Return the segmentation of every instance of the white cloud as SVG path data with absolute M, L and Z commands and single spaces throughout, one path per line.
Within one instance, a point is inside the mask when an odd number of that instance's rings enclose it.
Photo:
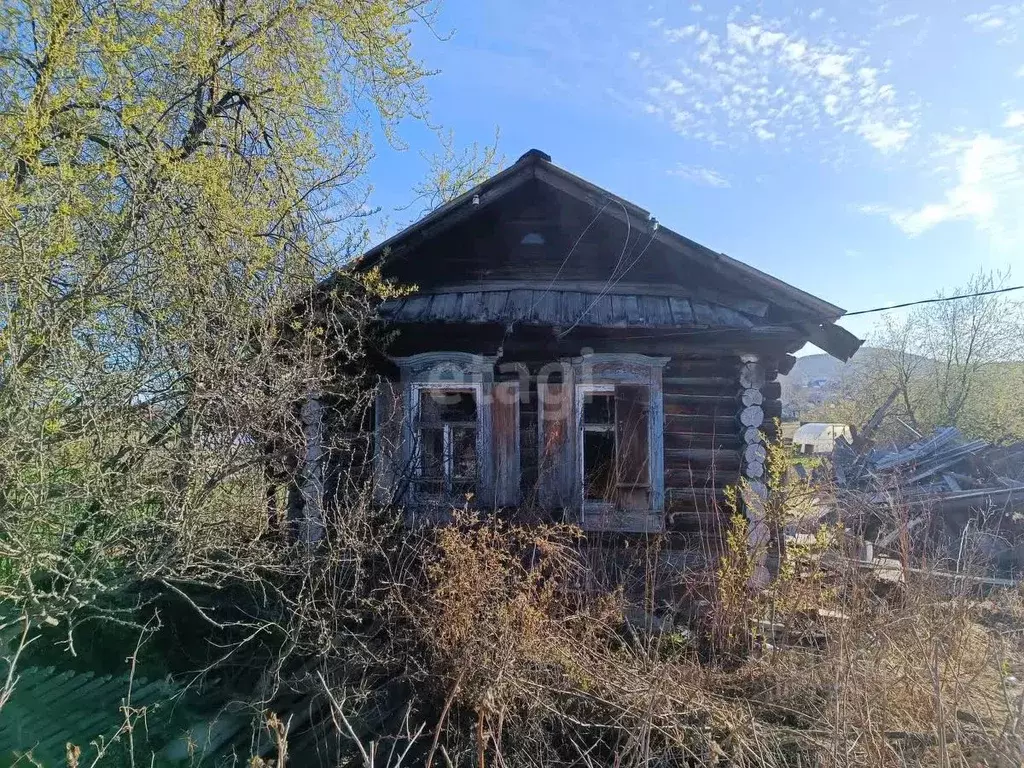
M 701 12 L 704 8 L 699 3 L 691 4 L 690 9 L 692 12 L 697 13 Z
M 851 57 L 838 54 L 826 54 L 819 60 L 818 67 L 818 74 L 826 78 L 841 80 L 848 80 L 849 76 L 845 69 Z
M 822 142 L 833 142 L 845 136 L 858 137 L 876 151 L 886 154 L 903 150 L 914 137 L 917 127 L 917 107 L 900 98 L 888 77 L 889 62 L 873 59 L 861 43 L 843 46 L 830 35 L 812 36 L 791 27 L 792 21 L 734 14 L 722 25 L 693 24 L 661 30 L 644 53 L 659 64 L 646 68 L 648 91 L 641 108 L 666 120 L 680 135 L 732 147 L 747 141 L 774 141 L 786 147 L 817 134 Z
M 910 124 L 905 121 L 901 121 L 894 125 L 887 125 L 880 122 L 867 121 L 860 124 L 857 131 L 869 144 L 884 154 L 902 149 L 911 137 Z
M 887 22 L 887 26 L 897 28 L 905 25 L 918 19 L 920 14 L 907 14 L 896 17 Z
M 1014 110 L 1009 113 L 1003 125 L 1006 128 L 1019 128 L 1024 127 L 1024 110 Z
M 670 175 L 679 177 L 689 182 L 702 185 L 719 188 L 727 188 L 731 186 L 729 180 L 713 169 L 700 166 L 688 166 L 680 165 L 668 171 Z
M 943 223 L 960 220 L 971 222 L 977 229 L 990 233 L 995 239 L 1019 243 L 1024 237 L 1024 222 L 1019 221 L 1019 212 L 1024 205 L 1024 145 L 982 133 L 972 139 L 949 142 L 940 155 L 952 153 L 955 157 L 955 182 L 945 190 L 942 200 L 930 202 L 915 208 L 897 208 L 881 205 L 867 205 L 860 208 L 863 213 L 884 215 L 908 235 L 915 237 Z
M 691 24 L 683 27 L 666 29 L 664 33 L 666 38 L 670 41 L 674 42 L 694 36 L 700 28 L 696 25 Z
M 1002 44 L 1009 44 L 1015 42 L 1018 36 L 1018 28 L 1024 21 L 1024 3 L 994 4 L 986 10 L 969 14 L 964 17 L 966 22 L 981 32 L 995 33 L 999 35 L 998 42 Z
M 1024 78 L 1024 65 L 1022 65 L 1015 73 L 1015 77 L 1020 78 Z
M 820 7 L 811 12 L 808 17 L 810 20 L 814 21 L 819 19 L 823 17 L 825 13 L 825 9 Z

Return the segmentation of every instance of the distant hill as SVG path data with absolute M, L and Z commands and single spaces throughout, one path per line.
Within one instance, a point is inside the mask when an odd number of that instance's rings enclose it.
M 863 347 L 846 363 L 825 354 L 815 354 L 799 357 L 789 374 L 779 377 L 782 390 L 783 416 L 787 419 L 798 419 L 802 413 L 811 408 L 838 396 L 846 382 L 857 376 L 862 369 L 869 366 L 884 351 L 878 348 Z

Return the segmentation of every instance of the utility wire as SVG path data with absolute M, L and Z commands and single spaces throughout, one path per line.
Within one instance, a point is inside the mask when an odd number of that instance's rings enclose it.
M 843 317 L 847 317 L 885 311 L 919 305 L 992 295 L 1005 293 L 1024 289 L 1024 285 L 1019 285 L 1004 288 L 946 297 L 937 297 L 903 303 L 887 306 L 844 313 Z

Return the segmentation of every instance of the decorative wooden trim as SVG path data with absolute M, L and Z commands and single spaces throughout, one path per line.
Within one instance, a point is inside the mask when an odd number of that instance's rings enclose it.
M 527 280 L 501 280 L 483 281 L 434 286 L 422 288 L 412 296 L 472 292 L 483 293 L 519 290 L 541 290 L 573 291 L 607 295 L 640 295 L 694 299 L 724 306 L 755 317 L 764 317 L 769 307 L 768 303 L 757 299 L 737 296 L 702 287 L 643 283 L 618 283 L 609 291 L 607 282 L 599 281 L 573 280 L 557 281 L 554 285 L 549 281 Z
M 541 378 L 548 366 L 543 368 L 537 378 L 538 412 L 537 420 L 538 426 L 538 499 L 542 508 L 551 509 L 563 508 L 578 515 L 579 506 L 578 501 L 580 480 L 575 468 L 574 458 L 578 451 L 577 419 L 574 404 L 575 381 L 574 370 L 569 361 L 562 360 L 556 363 L 561 369 L 561 384 L 551 384 L 548 380 L 550 373 Z M 557 424 L 550 425 L 547 416 L 546 396 L 550 387 L 557 387 L 563 405 L 566 400 L 566 389 L 570 394 L 568 401 L 571 405 L 561 414 L 562 430 L 557 429 Z
M 472 391 L 475 397 L 477 416 L 476 446 L 478 475 L 476 489 L 476 500 L 487 506 L 494 497 L 494 457 L 492 449 L 491 405 L 495 357 L 456 351 L 436 351 L 391 359 L 400 367 L 402 382 L 403 421 L 399 465 L 411 473 L 415 473 L 419 463 L 419 448 L 416 437 L 416 426 L 418 421 L 420 392 L 425 389 L 441 389 L 451 391 Z M 412 484 L 407 482 L 404 497 L 411 504 L 430 504 L 436 499 L 416 499 Z
M 577 444 L 573 466 L 575 477 L 575 495 L 581 508 L 583 527 L 587 529 L 587 505 L 583 498 L 582 476 L 583 464 L 581 431 L 583 398 L 586 391 L 614 391 L 614 384 L 626 383 L 646 385 L 650 390 L 648 421 L 648 430 L 650 489 L 650 503 L 649 516 L 657 516 L 661 521 L 661 531 L 664 527 L 665 489 L 664 448 L 665 415 L 664 410 L 663 369 L 671 358 L 629 353 L 592 353 L 571 359 L 576 387 L 574 399 L 575 439 Z M 595 505 L 593 513 L 606 514 Z M 645 531 L 651 527 L 645 522 Z
M 495 382 L 492 387 L 491 420 L 492 443 L 491 448 L 494 465 L 494 507 L 508 507 L 518 505 L 521 499 L 521 443 L 519 426 L 521 422 L 521 403 L 520 382 L 516 380 Z M 497 428 L 495 410 L 499 410 L 509 405 L 512 405 L 511 434 L 506 434 Z M 505 457 L 508 466 L 499 466 L 499 458 L 502 454 L 502 441 L 506 438 L 511 439 L 511 452 Z M 501 402 L 506 398 L 511 398 L 511 402 Z

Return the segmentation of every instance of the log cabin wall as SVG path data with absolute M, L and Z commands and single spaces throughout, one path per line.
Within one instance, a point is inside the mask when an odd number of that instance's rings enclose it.
M 381 277 L 418 288 L 413 294 L 381 304 L 380 315 L 398 334 L 380 369 L 390 380 L 388 412 L 405 416 L 378 424 L 402 456 L 406 473 L 417 456 L 408 445 L 423 380 L 410 381 L 410 357 L 465 353 L 497 362 L 478 392 L 481 401 L 506 379 L 520 395 L 515 410 L 478 412 L 477 460 L 482 479 L 476 501 L 483 507 L 516 497 L 521 509 L 540 509 L 558 518 L 560 507 L 586 506 L 578 467 L 565 472 L 566 483 L 551 485 L 544 465 L 545 397 L 578 398 L 572 369 L 563 387 L 541 373 L 546 365 L 579 357 L 583 351 L 649 358 L 650 400 L 644 401 L 651 442 L 650 488 L 629 482 L 631 499 L 645 498 L 659 513 L 658 529 L 668 532 L 670 542 L 696 536 L 718 540 L 726 530 L 725 489 L 745 479 L 757 490 L 764 476 L 765 441 L 782 409 L 777 374 L 794 360 L 788 355 L 809 341 L 845 360 L 860 342 L 834 324 L 843 310 L 660 226 L 648 212 L 555 166 L 545 154 L 532 149 L 513 165 L 367 253 L 354 269 L 381 268 Z M 582 462 L 574 416 L 563 423 L 558 463 Z M 626 389 L 643 385 L 643 370 L 604 386 L 618 408 Z M 449 427 L 465 431 L 466 424 L 444 426 L 446 462 L 452 460 Z M 518 477 L 506 464 L 518 454 Z M 409 500 L 397 487 L 391 501 Z M 375 462 L 388 457 L 378 443 Z M 491 421 L 502 434 L 488 434 Z M 441 434 L 436 423 L 423 428 Z
M 754 429 L 757 441 L 773 438 L 773 420 L 782 416 L 781 388 L 778 382 L 778 361 L 786 352 L 762 353 L 759 357 L 763 376 L 756 383 L 757 396 L 753 401 L 741 378 L 745 363 L 741 352 L 694 348 L 672 341 L 673 355 L 663 344 L 651 347 L 630 342 L 625 344 L 632 352 L 665 355 L 670 358 L 663 370 L 663 439 L 665 524 L 669 545 L 690 546 L 696 537 L 716 547 L 722 541 L 732 511 L 725 506 L 726 488 L 739 485 L 749 467 L 745 454 L 752 440 L 750 427 L 743 423 L 745 410 L 749 422 L 752 410 L 762 414 Z M 559 381 L 550 371 L 557 362 L 571 357 L 571 348 L 556 348 L 531 337 L 516 344 L 504 339 L 513 352 L 498 364 L 494 380 L 519 381 L 518 434 L 519 442 L 521 511 L 535 516 L 540 505 L 538 486 L 540 463 L 538 375 L 544 370 L 545 381 Z M 493 353 L 504 335 L 500 327 L 483 331 L 478 327 L 452 325 L 442 332 L 409 326 L 400 332 L 396 348 L 403 354 L 446 348 Z M 581 348 L 610 348 L 606 338 L 588 335 L 576 339 Z M 544 512 L 544 519 L 572 521 L 576 512 L 557 509 Z

